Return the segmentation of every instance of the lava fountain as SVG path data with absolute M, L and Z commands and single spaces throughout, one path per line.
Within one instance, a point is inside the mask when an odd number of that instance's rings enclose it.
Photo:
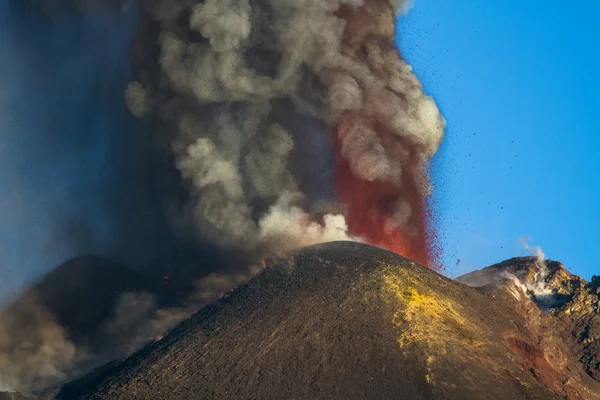
M 350 234 L 363 238 L 367 243 L 385 248 L 428 266 L 433 266 L 439 244 L 431 242 L 437 238 L 430 225 L 431 215 L 428 199 L 430 188 L 426 164 L 430 154 L 423 138 L 428 134 L 436 136 L 443 130 L 443 119 L 435 117 L 437 110 L 430 100 L 419 95 L 412 98 L 417 105 L 416 114 L 423 121 L 433 121 L 434 126 L 412 127 L 425 133 L 417 136 L 406 131 L 412 124 L 400 124 L 400 130 L 394 120 L 396 112 L 402 113 L 410 99 L 406 97 L 406 90 L 394 90 L 394 74 L 409 67 L 399 58 L 389 20 L 391 6 L 387 0 L 371 0 L 359 7 L 342 7 L 337 15 L 346 21 L 343 43 L 343 52 L 362 61 L 380 84 L 367 83 L 364 87 L 363 107 L 351 111 L 345 110 L 336 120 L 334 130 L 334 145 L 336 153 L 336 185 L 338 200 L 346 206 L 345 214 Z M 355 147 L 361 147 L 362 151 L 356 152 Z M 348 152 L 347 147 L 355 148 Z M 400 102 L 400 107 L 393 109 Z

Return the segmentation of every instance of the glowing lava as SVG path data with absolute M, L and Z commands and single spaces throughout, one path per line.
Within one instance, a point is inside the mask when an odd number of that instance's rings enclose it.
M 405 168 L 402 172 L 401 184 L 377 180 L 369 181 L 356 176 L 352 171 L 348 161 L 341 154 L 341 142 L 349 126 L 361 117 L 347 112 L 337 123 L 335 142 L 337 160 L 336 167 L 336 180 L 338 200 L 346 206 L 345 214 L 350 234 L 363 238 L 367 243 L 390 250 L 427 266 L 431 266 L 433 261 L 430 252 L 431 247 L 428 243 L 428 215 L 425 195 L 422 188 L 422 175 L 410 168 Z M 398 201 L 408 202 L 411 212 L 402 224 L 393 224 Z M 410 144 L 390 135 L 385 135 L 382 127 L 376 127 L 379 134 L 382 141 L 395 141 L 387 146 L 408 148 L 410 154 Z
M 344 6 L 335 14 L 346 21 L 342 53 L 359 60 L 369 70 L 370 78 L 357 81 L 362 88 L 361 107 L 347 108 L 336 116 L 333 135 L 336 155 L 336 190 L 338 199 L 345 207 L 346 221 L 351 235 L 360 237 L 368 243 L 397 253 L 435 269 L 439 253 L 436 233 L 429 225 L 431 218 L 431 206 L 428 202 L 429 186 L 427 163 L 434 150 L 429 139 L 437 136 L 442 123 L 436 107 L 424 100 L 418 82 L 404 74 L 411 67 L 402 62 L 394 41 L 395 18 L 389 0 L 367 0 L 359 7 Z M 344 89 L 351 94 L 350 85 Z M 428 120 L 436 123 L 427 126 Z

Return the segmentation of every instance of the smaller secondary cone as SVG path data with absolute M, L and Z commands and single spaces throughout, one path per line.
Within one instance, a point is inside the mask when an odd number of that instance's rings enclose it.
M 499 287 L 510 292 L 510 298 L 518 299 L 516 306 L 517 312 L 525 318 L 531 327 L 536 327 L 538 348 L 546 349 L 546 361 L 563 366 L 567 365 L 571 371 L 585 371 L 584 378 L 593 378 L 596 382 L 600 382 L 600 343 L 597 339 L 600 335 L 600 279 L 595 277 L 589 282 L 569 272 L 561 262 L 549 260 L 541 260 L 537 257 L 517 257 L 462 276 L 456 279 L 468 285 L 496 294 Z M 574 395 L 570 386 L 577 386 L 576 376 L 563 377 L 570 374 L 562 367 L 562 378 L 550 374 L 545 377 L 549 385 L 557 386 L 569 398 L 581 398 Z M 544 366 L 545 360 L 530 353 L 522 362 Z M 563 355 L 555 349 L 558 341 L 568 349 Z M 582 398 L 599 398 L 598 395 L 587 395 Z M 566 382 L 564 389 L 559 387 Z M 577 362 L 574 366 L 572 360 Z
M 0 310 L 0 387 L 23 392 L 77 376 L 91 360 L 87 356 L 79 358 L 82 352 L 101 354 L 111 347 L 111 339 L 102 333 L 102 326 L 110 319 L 122 293 L 153 292 L 154 285 L 141 276 L 118 263 L 93 256 L 81 256 L 68 261 L 56 268 L 31 288 L 23 292 L 13 303 Z M 72 369 L 76 363 L 78 368 Z
M 549 334 L 555 332 L 543 328 L 552 316 L 539 316 L 534 320 L 519 312 L 527 300 L 518 301 L 502 287 L 477 290 L 442 276 L 394 253 L 359 243 L 335 242 L 302 249 L 286 258 L 268 261 L 265 271 L 218 302 L 205 308 L 177 327 L 161 340 L 146 347 L 122 364 L 64 386 L 57 399 L 240 399 L 432 399 L 600 399 L 600 384 L 585 373 L 563 340 Z M 542 332 L 550 336 L 541 347 L 539 338 Z

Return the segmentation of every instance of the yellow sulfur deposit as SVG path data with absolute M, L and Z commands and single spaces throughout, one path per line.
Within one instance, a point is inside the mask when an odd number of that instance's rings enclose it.
M 407 274 L 405 270 L 389 266 L 383 270 L 383 289 L 386 297 L 390 296 L 397 306 L 394 314 L 392 323 L 400 329 L 399 344 L 403 348 L 410 344 L 420 343 L 429 348 L 435 348 L 438 352 L 445 353 L 449 342 L 457 342 L 477 347 L 478 342 L 466 328 L 467 322 L 460 309 L 453 301 L 443 298 L 429 290 L 413 276 Z M 408 325 L 411 329 L 405 329 Z

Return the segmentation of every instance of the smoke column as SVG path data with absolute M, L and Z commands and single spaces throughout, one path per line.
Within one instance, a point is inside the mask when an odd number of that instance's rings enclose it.
M 424 94 L 420 83 L 398 53 L 394 40 L 396 14 L 407 8 L 406 1 L 372 0 L 204 0 L 140 0 L 141 19 L 133 49 L 134 81 L 130 83 L 125 96 L 132 114 L 147 121 L 152 183 L 177 237 L 209 243 L 229 252 L 257 256 L 330 240 L 360 240 L 395 251 L 425 264 L 431 264 L 426 200 L 431 190 L 427 174 L 427 162 L 436 151 L 443 136 L 444 121 L 432 99 Z M 28 0 L 54 20 L 83 11 L 112 10 L 116 15 L 131 8 L 133 1 L 73 0 L 69 1 Z
M 179 229 L 225 248 L 249 254 L 261 254 L 334 239 L 354 239 L 376 244 L 430 265 L 426 200 L 430 190 L 426 164 L 437 149 L 443 135 L 444 121 L 432 99 L 423 94 L 421 84 L 400 56 L 394 44 L 395 16 L 405 5 L 403 1 L 391 3 L 386 0 L 210 0 L 202 1 L 142 1 L 142 24 L 134 47 L 136 79 L 127 90 L 128 107 L 137 116 L 150 118 L 156 128 L 151 136 L 159 153 L 175 165 L 186 194 L 172 202 L 172 217 Z

